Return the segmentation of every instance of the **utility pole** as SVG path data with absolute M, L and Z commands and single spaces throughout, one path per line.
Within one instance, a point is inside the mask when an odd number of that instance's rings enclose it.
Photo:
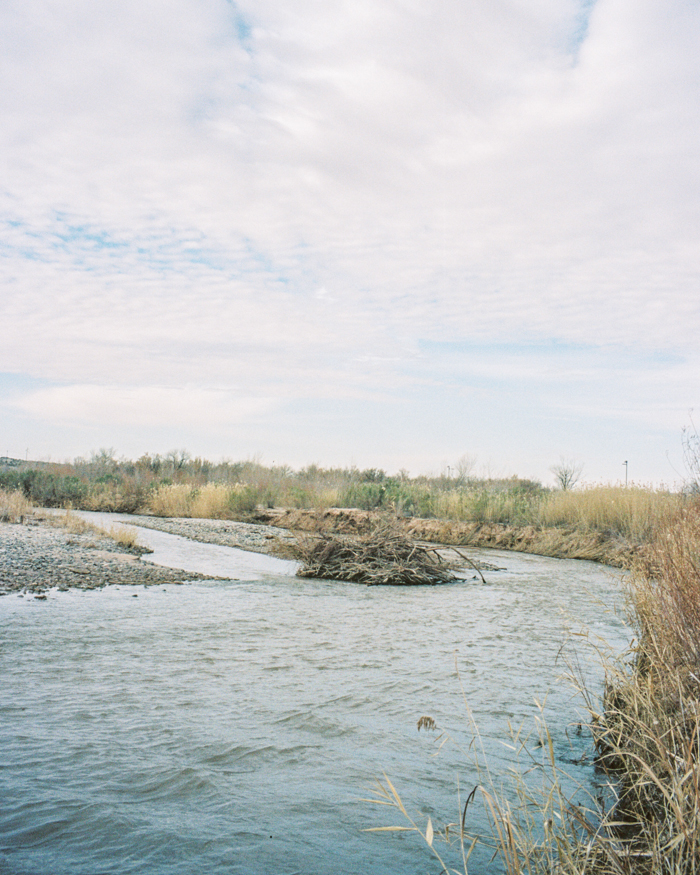
M 624 465 L 626 470 L 625 473 L 625 487 L 627 487 L 628 483 L 628 462 L 627 460 L 623 462 L 623 466 Z

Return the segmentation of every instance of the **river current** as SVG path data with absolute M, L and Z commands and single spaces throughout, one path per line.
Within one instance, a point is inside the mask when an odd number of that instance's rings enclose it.
M 558 656 L 568 630 L 586 628 L 618 650 L 629 638 L 616 612 L 621 603 L 619 575 L 595 564 L 492 551 L 472 551 L 503 570 L 486 572 L 486 586 L 474 580 L 436 587 L 374 587 L 294 578 L 292 565 L 141 529 L 141 542 L 156 545 L 156 562 L 226 575 L 229 579 L 146 588 L 110 587 L 97 591 L 52 592 L 46 602 L 11 595 L 0 600 L 0 871 L 4 875 L 225 875 L 365 875 L 438 875 L 440 866 L 414 833 L 366 833 L 367 828 L 404 823 L 399 812 L 365 802 L 376 779 L 386 772 L 421 825 L 457 821 L 459 805 L 479 779 L 464 751 L 473 738 L 461 688 L 478 726 L 495 780 L 509 768 L 508 725 L 531 724 L 542 700 L 559 761 L 580 782 L 594 781 L 591 767 L 574 763 L 586 752 L 586 740 L 570 730 L 579 713 L 570 685 L 557 679 L 567 668 Z M 594 692 L 600 689 L 601 671 L 589 647 L 577 645 L 583 671 Z M 440 748 L 434 732 L 417 731 L 417 720 L 429 715 L 454 739 Z M 488 872 L 486 848 L 472 856 L 470 873 Z M 486 829 L 477 805 L 468 814 L 475 829 Z M 458 856 L 442 847 L 447 859 L 457 866 Z

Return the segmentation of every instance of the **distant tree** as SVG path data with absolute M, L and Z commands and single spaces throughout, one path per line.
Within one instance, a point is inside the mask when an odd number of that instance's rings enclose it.
M 568 460 L 563 458 L 549 469 L 553 473 L 558 485 L 563 491 L 567 491 L 575 486 L 579 480 L 584 467 L 583 463 L 580 463 L 573 460 Z
M 90 464 L 93 468 L 94 472 L 96 476 L 102 476 L 110 474 L 114 474 L 118 466 L 116 458 L 116 450 L 113 448 L 100 448 L 99 452 L 93 452 L 90 459 Z
M 474 469 L 476 464 L 476 456 L 469 454 L 463 454 L 458 460 L 455 467 L 456 473 L 456 480 L 459 485 L 465 485 L 472 475 Z
M 169 451 L 164 458 L 172 465 L 173 471 L 182 470 L 191 457 L 189 451 L 183 449 Z

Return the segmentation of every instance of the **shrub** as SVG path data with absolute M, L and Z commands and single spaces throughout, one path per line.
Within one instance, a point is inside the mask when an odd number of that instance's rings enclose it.
M 260 497 L 258 490 L 251 486 L 244 486 L 239 484 L 233 487 L 230 493 L 228 501 L 228 509 L 235 514 L 246 513 L 253 513 L 257 508 Z

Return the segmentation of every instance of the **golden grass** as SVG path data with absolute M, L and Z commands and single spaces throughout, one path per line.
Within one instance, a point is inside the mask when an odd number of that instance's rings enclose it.
M 46 519 L 51 526 L 64 529 L 70 533 L 75 534 L 82 534 L 86 532 L 101 532 L 102 530 L 92 523 L 88 522 L 74 512 L 69 510 L 62 513 L 56 513 L 49 515 Z
M 210 483 L 196 488 L 183 484 L 163 485 L 152 493 L 148 502 L 148 509 L 157 516 L 170 517 L 229 519 L 255 510 L 260 498 L 258 491 L 254 487 L 241 484 L 222 484 Z
M 106 530 L 101 530 L 119 545 L 127 549 L 132 549 L 140 546 L 137 533 L 134 527 L 130 526 L 116 526 Z
M 189 516 L 189 509 L 191 505 L 192 487 L 184 484 L 173 484 L 161 486 L 152 493 L 148 501 L 148 509 L 157 516 L 170 517 L 184 517 Z
M 634 607 L 640 638 L 646 656 L 652 664 L 662 666 L 665 675 L 684 667 L 697 676 L 695 680 L 700 694 L 700 584 L 700 503 L 696 501 L 684 507 L 660 526 L 657 535 L 643 561 L 639 563 L 631 580 L 630 596 Z
M 8 522 L 15 523 L 22 522 L 33 514 L 34 510 L 32 504 L 28 501 L 20 490 L 11 491 L 0 489 L 0 522 Z
M 212 483 L 198 490 L 191 496 L 188 516 L 199 518 L 210 518 L 215 519 L 230 516 L 230 507 L 231 497 L 235 487 Z
M 61 528 L 72 534 L 81 534 L 90 533 L 96 536 L 110 538 L 125 549 L 131 549 L 139 546 L 137 531 L 131 526 L 117 525 L 106 529 L 84 519 L 73 511 L 67 511 L 63 513 L 51 514 L 45 518 L 49 525 L 57 528 Z
M 637 543 L 649 541 L 663 521 L 678 510 L 683 500 L 680 494 L 650 487 L 595 486 L 573 491 L 558 491 L 549 493 L 539 508 L 538 523 L 544 526 L 567 526 L 587 530 L 595 530 L 623 536 Z

